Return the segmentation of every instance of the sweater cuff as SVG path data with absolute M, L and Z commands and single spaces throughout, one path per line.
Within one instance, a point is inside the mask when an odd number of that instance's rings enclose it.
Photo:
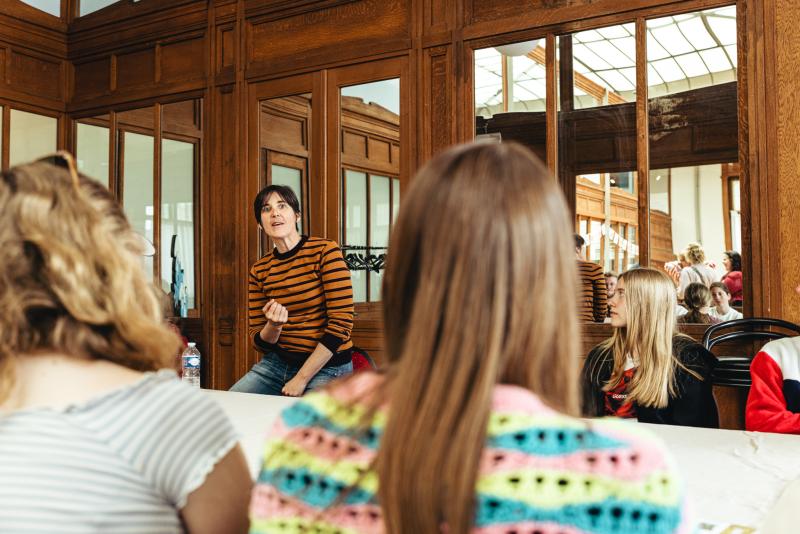
M 320 340 L 320 343 L 333 353 L 334 355 L 338 353 L 339 348 L 343 343 L 342 339 L 330 333 L 325 333 Z
M 272 352 L 276 350 L 277 346 L 276 344 L 269 343 L 263 340 L 260 335 L 260 332 L 256 332 L 253 339 L 255 347 L 263 352 Z

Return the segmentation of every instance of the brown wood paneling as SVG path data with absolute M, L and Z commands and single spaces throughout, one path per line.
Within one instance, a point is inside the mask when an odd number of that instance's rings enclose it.
M 110 92 L 111 70 L 111 61 L 109 57 L 105 57 L 94 61 L 75 64 L 74 79 L 75 77 L 74 93 L 83 97 Z
M 422 99 L 422 124 L 420 130 L 421 151 L 424 159 L 428 159 L 434 154 L 454 143 L 456 137 L 455 130 L 456 121 L 452 120 L 455 114 L 455 106 L 454 85 L 450 82 L 454 76 L 452 66 L 453 61 L 452 46 L 442 46 L 424 50 L 423 70 L 421 74 L 423 90 Z
M 235 34 L 232 26 L 218 29 L 219 54 L 217 64 L 217 70 L 220 71 L 226 67 L 234 67 L 236 46 L 235 39 Z
M 780 247 L 781 260 L 780 283 L 782 299 L 782 316 L 792 321 L 800 323 L 800 297 L 792 290 L 800 285 L 800 242 L 798 238 L 800 198 L 800 157 L 797 150 L 800 145 L 800 99 L 797 94 L 800 77 L 800 43 L 797 37 L 796 23 L 800 18 L 800 5 L 796 1 L 778 0 L 775 5 L 776 29 L 776 39 L 779 44 L 776 63 L 785 66 L 777 70 L 777 78 L 774 88 L 777 98 L 777 128 L 779 135 L 777 150 Z
M 353 57 L 408 48 L 411 39 L 409 3 L 401 0 L 362 0 L 357 2 L 333 2 L 333 6 L 283 17 L 279 14 L 257 17 L 249 20 L 247 42 L 247 64 L 249 69 L 258 65 L 274 72 L 291 67 L 297 68 L 298 64 L 317 65 Z M 292 51 L 290 60 L 286 53 L 287 49 Z
M 122 90 L 147 85 L 152 85 L 155 81 L 155 48 L 148 48 L 146 49 L 117 55 L 117 67 L 116 90 Z
M 201 78 L 205 78 L 207 61 L 206 54 L 206 40 L 200 37 L 163 44 L 162 43 L 160 55 L 161 80 L 166 82 Z
M 9 75 L 8 79 L 10 87 L 17 91 L 54 100 L 60 100 L 64 98 L 61 81 L 63 81 L 61 61 L 31 55 L 15 49 L 10 49 Z

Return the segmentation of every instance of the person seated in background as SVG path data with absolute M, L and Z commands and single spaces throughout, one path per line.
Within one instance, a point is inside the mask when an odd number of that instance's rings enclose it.
M 751 362 L 750 371 L 752 382 L 747 400 L 745 414 L 745 426 L 747 431 L 755 431 L 794 434 L 800 434 L 800 336 L 774 340 L 764 345 Z M 800 296 L 800 285 L 794 289 Z
M 694 283 L 699 283 L 708 287 L 714 282 L 719 279 L 713 268 L 705 264 L 706 258 L 704 250 L 700 244 L 690 242 L 683 254 L 686 260 L 687 265 L 682 268 L 680 272 L 678 287 L 678 300 L 684 300 L 684 293 L 689 284 Z
M 265 187 L 257 194 L 253 204 L 254 214 L 259 228 L 274 243 L 274 247 L 250 268 L 248 288 L 249 337 L 263 357 L 229 390 L 237 392 L 297 396 L 353 372 L 351 352 L 353 344 L 350 338 L 354 315 L 353 292 L 350 273 L 338 244 L 328 239 L 299 235 L 298 226 L 301 216 L 299 201 L 291 187 L 273 184 Z
M 640 422 L 718 428 L 718 412 L 712 392 L 711 374 L 716 364 L 716 359 L 709 351 L 689 337 L 677 333 L 674 313 L 675 307 L 674 285 L 668 276 L 659 269 L 643 268 L 622 274 L 619 278 L 615 295 L 611 300 L 611 323 L 614 328 L 612 337 L 596 346 L 585 359 L 582 374 L 583 396 L 582 406 L 584 415 L 594 417 L 606 415 L 638 419 Z
M 721 321 L 708 313 L 712 302 L 712 294 L 708 287 L 700 283 L 691 283 L 687 287 L 684 293 L 684 299 L 683 306 L 688 310 L 686 314 L 679 316 L 677 319 L 678 324 L 688 324 L 692 323 L 707 324 L 714 324 Z
M 729 303 L 731 298 L 731 294 L 728 286 L 722 282 L 716 282 L 711 285 L 710 291 L 714 305 L 709 310 L 709 315 L 717 321 L 722 322 L 739 319 L 743 319 L 743 314 L 730 306 Z
M 735 306 L 741 306 L 743 302 L 742 259 L 740 253 L 732 250 L 723 252 L 723 258 L 722 262 L 727 272 L 722 276 L 721 280 L 727 287 L 731 296 L 731 304 Z
M 613 297 L 618 277 L 616 273 L 610 272 L 605 272 L 604 277 L 606 282 L 607 296 L 607 302 Z M 606 318 L 610 317 L 610 308 L 607 304 L 606 309 L 607 309 Z
M 582 251 L 586 243 L 583 237 L 578 234 L 574 234 L 575 252 L 577 259 L 578 271 L 581 282 L 579 296 L 579 317 L 582 321 L 593 322 L 604 322 L 607 312 L 607 290 L 602 268 L 598 264 L 584 260 Z
M 586 422 L 566 414 L 577 412 L 577 382 L 573 379 L 579 338 L 576 310 L 576 270 L 568 210 L 555 180 L 529 151 L 514 143 L 466 145 L 449 149 L 431 160 L 412 182 L 392 232 L 382 295 L 388 366 L 384 374 L 365 371 L 305 397 L 282 413 L 271 434 L 251 506 L 251 533 L 279 532 L 282 524 L 294 532 L 405 533 L 528 532 L 674 532 L 687 527 L 681 485 L 662 445 L 646 431 L 611 420 Z M 482 236 L 480 246 L 475 246 L 474 236 Z
M 140 244 L 119 207 L 107 191 L 98 190 L 90 179 L 78 175 L 69 154 L 53 157 L 65 169 L 43 162 L 14 167 L 0 174 L 0 440 L 0 530 L 18 532 L 114 532 L 170 533 L 243 532 L 248 529 L 247 506 L 252 481 L 235 432 L 222 410 L 205 395 L 180 383 L 169 368 L 180 341 L 164 324 L 162 305 L 139 264 Z

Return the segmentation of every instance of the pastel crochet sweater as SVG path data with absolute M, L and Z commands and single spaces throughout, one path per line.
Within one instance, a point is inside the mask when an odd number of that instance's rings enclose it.
M 687 531 L 682 487 L 661 443 L 636 423 L 617 420 L 585 421 L 564 416 L 546 407 L 534 394 L 520 387 L 500 385 L 496 387 L 476 488 L 476 506 L 473 532 L 482 534 L 537 533 L 543 534 L 610 533 L 662 533 Z M 377 499 L 379 480 L 370 468 L 388 415 L 385 408 L 375 413 L 370 429 L 355 431 L 366 407 L 353 402 L 380 377 L 365 372 L 338 386 L 309 394 L 283 412 L 271 432 L 251 504 L 251 533 L 297 534 L 301 532 L 351 534 L 384 532 L 381 509 Z

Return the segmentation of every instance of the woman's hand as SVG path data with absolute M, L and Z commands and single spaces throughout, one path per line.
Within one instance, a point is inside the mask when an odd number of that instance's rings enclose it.
M 282 389 L 282 394 L 286 396 L 294 397 L 298 397 L 302 395 L 308 383 L 308 380 L 303 379 L 299 373 L 296 375 L 286 383 Z
M 288 321 L 288 310 L 274 299 L 270 299 L 265 305 L 262 310 L 268 323 L 274 326 L 281 326 Z

